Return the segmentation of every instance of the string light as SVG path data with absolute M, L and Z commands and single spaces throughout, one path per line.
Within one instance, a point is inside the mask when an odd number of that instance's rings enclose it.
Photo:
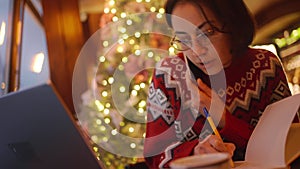
M 124 48 L 122 46 L 118 46 L 117 48 L 117 52 L 122 53 L 124 52 Z
M 104 132 L 105 130 L 106 132 L 106 127 L 104 126 L 100 126 L 100 131 Z
M 127 34 L 123 34 L 122 38 L 123 36 L 123 39 L 128 39 L 129 36 Z
M 112 136 L 113 135 L 117 135 L 118 131 L 117 133 L 117 129 L 115 129 L 111 131 Z
M 108 124 L 110 123 L 110 119 L 109 118 L 105 118 L 104 121 L 107 125 Z
M 156 8 L 155 7 L 151 7 L 150 10 L 151 12 L 155 12 L 156 10 Z
M 128 19 L 126 22 L 127 25 L 132 25 L 132 23 L 133 23 L 131 19 Z
M 124 33 L 128 30 L 124 27 L 120 27 L 119 30 L 121 33 Z
M 141 89 L 139 85 L 134 85 L 134 89 L 138 91 Z
M 114 82 L 114 78 L 113 77 L 109 77 L 108 79 L 108 83 L 111 84 L 115 83 Z
M 118 68 L 121 72 L 122 71 L 124 70 L 124 66 L 123 65 L 119 65 Z
M 102 140 L 104 142 L 108 142 L 108 138 L 107 137 L 103 137 Z
M 125 40 L 124 42 L 124 39 L 119 39 L 118 42 L 120 45 L 124 44 Z
M 145 107 L 146 105 L 146 101 L 145 100 L 141 100 L 139 104 L 139 107 Z
M 108 41 L 103 41 L 103 47 L 108 47 L 109 44 Z
M 92 135 L 94 136 L 91 136 L 91 140 L 94 142 L 98 142 L 98 137 L 96 135 Z
M 105 80 L 103 80 L 102 83 L 103 86 L 105 86 L 109 83 Z
M 107 91 L 103 91 L 102 94 L 103 97 L 107 97 L 108 96 L 108 92 Z
M 158 62 L 162 59 L 161 58 L 160 56 L 155 56 L 155 61 Z
M 122 12 L 120 16 L 122 17 L 120 18 L 126 18 L 127 14 L 124 12 Z
M 96 120 L 97 125 L 101 125 L 102 123 L 103 122 L 99 119 Z
M 136 38 L 140 38 L 141 37 L 141 33 L 139 32 L 135 32 L 135 36 Z
M 130 146 L 132 148 L 136 148 L 136 144 L 135 143 L 131 143 Z
M 146 86 L 146 84 L 144 83 L 140 83 L 140 86 L 143 90 Z
M 136 50 L 135 53 L 135 55 L 141 55 L 141 51 L 140 50 Z
M 154 54 L 153 52 L 148 52 L 148 55 L 146 55 L 150 58 L 151 58 L 155 55 Z
M 110 0 L 109 2 L 109 6 L 111 6 L 115 5 L 115 1 L 114 0 Z
M 175 55 L 175 48 L 174 47 L 170 47 L 169 50 L 170 55 Z
M 144 109 L 143 108 L 139 108 L 138 111 L 140 114 L 144 113 Z
M 127 63 L 128 61 L 128 57 L 123 57 L 122 60 L 123 63 Z
M 120 92 L 123 93 L 127 90 L 126 89 L 124 86 L 121 86 L 119 89 Z
M 137 96 L 138 92 L 136 90 L 132 90 L 131 93 L 132 96 Z
M 129 127 L 128 131 L 131 133 L 135 132 L 134 131 L 134 128 L 133 127 Z
M 156 17 L 159 19 L 160 19 L 164 16 L 160 13 L 157 13 Z
M 104 56 L 100 56 L 99 59 L 99 61 L 103 63 L 104 61 L 105 63 L 106 58 Z
M 163 14 L 164 12 L 165 14 L 165 9 L 164 8 L 160 8 L 159 11 L 159 13 Z
M 114 14 L 118 11 L 114 8 L 112 8 L 111 11 L 112 14 Z
M 107 14 L 111 11 L 110 10 L 107 6 L 105 9 L 104 7 L 104 13 Z
M 96 152 L 98 152 L 98 147 L 93 147 L 93 150 Z
M 122 127 L 125 126 L 125 122 L 122 121 L 118 124 Z
M 103 111 L 104 109 L 104 107 L 99 100 L 96 100 L 95 103 L 98 109 L 98 111 Z
M 117 16 L 114 16 L 112 19 L 113 22 L 117 22 L 119 20 Z
M 110 111 L 109 109 L 105 108 L 103 111 L 103 112 L 105 115 L 109 115 Z
M 131 45 L 135 44 L 135 40 L 134 39 L 130 39 L 129 42 L 130 46 Z
M 111 106 L 111 104 L 110 103 L 106 103 L 105 106 L 106 108 L 110 108 Z

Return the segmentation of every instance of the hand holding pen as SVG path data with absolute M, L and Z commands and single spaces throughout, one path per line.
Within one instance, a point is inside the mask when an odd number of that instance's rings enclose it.
M 211 135 L 207 137 L 196 145 L 194 149 L 194 155 L 207 153 L 224 152 L 228 152 L 232 157 L 235 149 L 235 145 L 231 143 L 224 143 L 214 123 L 212 118 L 206 108 L 211 106 L 212 101 L 214 101 L 215 111 L 213 112 L 223 113 L 215 116 L 218 117 L 222 116 L 219 123 L 219 127 L 223 127 L 225 124 L 225 112 L 226 110 L 224 104 L 217 94 L 204 83 L 199 79 L 197 79 L 198 90 L 199 96 L 200 105 L 199 106 L 199 112 L 203 112 L 203 113 L 211 127 L 215 135 Z M 234 161 L 230 160 L 230 163 L 233 168 L 233 162 Z M 214 100 L 211 99 L 214 98 Z
M 220 140 L 222 140 L 221 136 L 218 131 L 208 111 L 204 106 L 203 110 L 206 117 L 207 121 L 211 127 L 213 131 L 213 132 L 217 137 Z M 227 148 L 225 144 L 226 150 L 224 151 L 229 151 L 229 152 L 231 155 L 232 157 L 234 149 L 230 148 L 232 147 L 228 147 L 229 145 L 228 146 L 227 144 Z M 234 167 L 234 164 L 232 160 L 230 158 L 230 163 L 231 167 Z M 233 144 L 231 143 L 226 143 L 229 144 Z
M 207 114 L 207 121 L 210 125 L 213 130 L 214 134 L 215 135 L 210 135 L 203 140 L 200 140 L 198 144 L 194 147 L 194 155 L 198 155 L 210 153 L 224 152 L 227 153 L 232 157 L 235 149 L 235 145 L 231 143 L 227 143 L 223 142 L 223 141 L 211 118 L 205 107 L 204 109 L 204 113 Z M 231 167 L 234 167 L 234 164 L 232 160 L 230 158 L 230 163 Z
M 218 121 L 217 127 L 223 128 L 225 124 L 225 114 L 226 110 L 224 101 L 216 94 L 216 92 L 206 85 L 201 79 L 197 79 L 198 91 L 198 97 L 199 97 L 196 101 L 200 103 L 194 103 L 197 104 L 199 109 L 198 111 L 201 113 L 203 112 L 203 108 L 205 107 L 210 109 L 211 107 L 212 112 L 211 116 L 212 116 L 214 120 Z M 205 116 L 205 114 L 202 115 Z

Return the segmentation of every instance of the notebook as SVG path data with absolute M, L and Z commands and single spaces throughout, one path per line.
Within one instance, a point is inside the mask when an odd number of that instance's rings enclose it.
M 300 94 L 297 94 L 276 102 L 268 106 L 263 113 L 249 140 L 246 151 L 245 157 L 245 161 L 241 162 L 236 162 L 236 167 L 234 168 L 241 169 L 276 169 L 283 169 L 288 168 L 292 161 L 300 157 L 300 123 L 292 123 L 292 122 L 299 109 L 300 105 Z
M 3 169 L 101 169 L 101 163 L 97 159 L 83 134 L 70 113 L 59 97 L 53 85 L 50 83 L 43 84 L 24 90 L 10 93 L 0 98 L 0 168 Z

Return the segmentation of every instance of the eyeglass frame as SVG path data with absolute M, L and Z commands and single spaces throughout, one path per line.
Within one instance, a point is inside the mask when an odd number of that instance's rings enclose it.
M 201 43 L 201 45 L 208 45 L 203 43 L 204 42 L 210 42 L 209 41 L 209 37 L 215 34 L 215 32 L 224 33 L 229 33 L 231 32 L 224 31 L 225 23 L 223 25 L 221 29 L 220 29 L 212 24 L 210 21 L 204 22 L 207 23 L 210 27 L 209 29 L 205 31 L 201 31 L 195 38 L 197 43 Z M 174 47 L 176 50 L 181 51 L 186 51 L 192 48 L 192 39 L 190 40 L 186 40 L 186 43 L 184 43 L 180 40 L 178 39 L 176 35 L 174 35 L 170 42 L 170 45 Z M 175 43 L 178 43 L 184 46 L 186 46 L 187 47 L 183 49 L 179 49 L 178 47 L 175 47 L 179 45 L 175 45 Z M 203 24 L 197 27 L 200 31 L 200 28 Z M 200 42 L 202 40 L 203 42 Z M 203 37 L 204 36 L 206 37 Z

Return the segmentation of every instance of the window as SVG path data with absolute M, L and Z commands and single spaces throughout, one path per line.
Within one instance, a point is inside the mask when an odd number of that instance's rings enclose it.
M 47 46 L 45 33 L 41 17 L 42 13 L 43 13 L 40 1 L 34 0 L 1 0 L 0 3 L 0 81 L 1 85 L 0 92 L 0 96 L 1 96 L 13 90 L 12 89 L 20 90 L 35 86 L 47 82 L 49 78 L 49 70 Z
M 48 81 L 49 77 L 49 73 L 48 54 L 47 49 L 46 38 L 43 26 L 39 20 L 38 16 L 34 15 L 33 11 L 26 3 L 24 13 L 23 27 L 22 40 L 21 55 L 20 74 L 20 84 L 19 88 L 20 90 L 35 86 L 44 83 Z
M 0 96 L 7 92 L 8 76 L 9 66 L 8 68 L 9 62 L 10 50 L 10 46 L 11 22 L 12 24 L 10 15 L 11 16 L 13 11 L 12 8 L 12 2 L 14 1 L 8 0 L 1 0 L 0 3 L 0 86 Z

